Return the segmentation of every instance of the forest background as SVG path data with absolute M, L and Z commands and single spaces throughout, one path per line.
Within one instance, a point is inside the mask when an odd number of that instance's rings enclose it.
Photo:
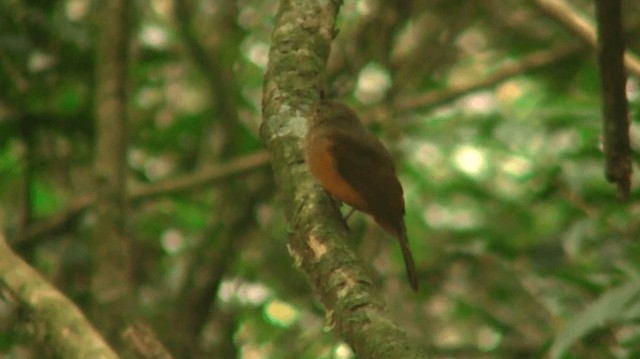
M 274 175 L 272 168 L 295 163 L 288 153 L 264 149 L 273 123 L 260 132 L 269 79 L 284 75 L 268 65 L 283 48 L 272 48 L 275 26 L 287 24 L 304 31 L 336 22 L 334 32 L 312 33 L 295 41 L 322 40 L 311 45 L 325 61 L 297 63 L 299 73 L 320 74 L 329 94 L 352 106 L 392 152 L 405 193 L 407 229 L 422 282 L 419 294 L 410 291 L 397 245 L 362 213 L 350 216 L 345 267 L 358 269 L 367 280 L 361 289 L 402 339 L 421 349 L 415 357 L 514 358 L 538 357 L 599 358 L 640 356 L 640 267 L 638 185 L 633 181 L 629 198 L 620 202 L 617 187 L 606 181 L 602 139 L 602 102 L 595 43 L 596 15 L 592 0 L 345 1 L 336 13 L 319 11 L 306 18 L 281 17 L 301 3 L 297 1 L 189 0 L 108 1 L 70 0 L 9 0 L 0 2 L 0 232 L 0 356 L 12 358 L 80 357 L 82 353 L 144 357 L 205 358 L 350 358 L 381 345 L 378 341 L 358 342 L 326 298 L 325 277 L 300 264 L 292 237 L 300 237 L 292 204 L 298 193 L 280 191 L 293 179 Z M 622 1 L 622 22 L 628 53 L 640 54 L 640 2 Z M 638 151 L 639 62 L 632 54 L 627 88 L 633 151 Z M 310 104 L 318 96 L 316 83 L 308 86 L 316 92 L 296 93 L 298 103 Z M 297 139 L 305 127 L 294 121 L 284 124 Z M 313 185 L 300 190 L 316 200 L 320 187 Z M 306 2 L 324 10 L 331 1 Z

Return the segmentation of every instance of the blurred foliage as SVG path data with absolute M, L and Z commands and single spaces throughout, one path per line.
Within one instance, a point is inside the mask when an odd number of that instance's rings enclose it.
M 600 89 L 593 55 L 579 50 L 546 66 L 445 102 L 399 109 L 394 103 L 419 94 L 441 92 L 458 85 L 477 82 L 507 63 L 517 62 L 533 52 L 579 41 L 552 19 L 547 18 L 529 1 L 398 1 L 346 1 L 341 10 L 327 74 L 331 94 L 353 105 L 396 155 L 407 204 L 406 222 L 424 289 L 414 296 L 405 280 L 399 250 L 368 218 L 357 213 L 348 220 L 354 234 L 354 247 L 371 272 L 394 320 L 436 357 L 537 358 L 549 353 L 564 358 L 639 357 L 640 330 L 638 306 L 640 267 L 638 186 L 634 183 L 631 200 L 622 204 L 605 178 L 600 143 Z M 132 202 L 128 226 L 134 250 L 137 308 L 177 357 L 310 358 L 348 358 L 354 355 L 331 330 L 331 323 L 285 249 L 288 232 L 270 174 L 265 167 L 204 188 Z M 95 24 L 92 0 L 0 1 L 0 223 L 16 249 L 82 307 L 87 302 L 91 255 L 87 245 L 95 218 L 91 210 L 83 211 L 46 235 L 28 236 L 29 228 L 61 214 L 79 198 L 92 193 Z M 131 185 L 148 185 L 185 177 L 202 168 L 259 150 L 260 92 L 277 1 L 150 0 L 137 2 L 129 74 L 129 148 L 127 154 Z M 11 358 L 39 357 L 45 352 L 21 336 L 21 313 L 8 301 L 0 303 L 0 353 Z M 625 23 L 631 52 L 640 53 L 640 4 L 625 0 Z M 633 77 L 628 81 L 633 134 L 638 137 L 639 81 Z M 593 14 L 591 1 L 571 1 L 584 14 Z M 176 18 L 177 3 L 187 7 L 190 18 Z

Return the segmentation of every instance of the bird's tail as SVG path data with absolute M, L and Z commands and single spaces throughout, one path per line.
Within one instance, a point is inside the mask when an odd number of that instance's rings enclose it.
M 409 245 L 408 239 L 406 234 L 406 230 L 403 229 L 401 233 L 399 233 L 398 238 L 403 258 L 405 265 L 408 278 L 410 284 L 412 289 L 416 292 L 418 291 L 418 278 L 414 261 Z

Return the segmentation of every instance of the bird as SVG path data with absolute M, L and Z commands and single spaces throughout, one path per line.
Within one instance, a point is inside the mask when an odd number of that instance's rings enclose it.
M 418 280 L 414 260 L 409 246 L 404 219 L 405 209 L 402 186 L 397 176 L 391 155 L 379 139 L 366 128 L 355 111 L 343 103 L 326 99 L 322 99 L 311 107 L 308 123 L 308 129 L 305 139 L 305 159 L 311 173 L 325 190 L 338 200 L 362 212 L 369 214 L 381 228 L 398 240 L 404 261 L 409 282 L 412 289 L 417 292 L 418 288 Z

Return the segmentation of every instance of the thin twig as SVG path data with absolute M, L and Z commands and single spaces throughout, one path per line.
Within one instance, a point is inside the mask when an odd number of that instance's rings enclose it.
M 553 48 L 533 53 L 515 62 L 510 62 L 503 65 L 496 71 L 485 78 L 475 82 L 459 86 L 451 86 L 444 91 L 430 92 L 413 97 L 405 97 L 398 100 L 395 105 L 399 111 L 406 111 L 418 108 L 431 107 L 451 101 L 475 91 L 493 86 L 510 78 L 545 67 L 563 60 L 577 53 L 583 49 L 583 46 L 576 44 L 565 44 Z
M 235 175 L 239 175 L 251 170 L 264 166 L 268 163 L 269 157 L 268 152 L 261 151 L 256 153 L 238 158 L 221 165 L 203 169 L 190 175 L 166 181 L 151 185 L 146 185 L 132 188 L 130 194 L 130 200 L 135 202 L 144 200 L 161 195 L 168 195 L 192 191 L 196 189 L 211 185 Z
M 171 180 L 152 184 L 133 187 L 128 196 L 128 201 L 133 202 L 148 200 L 156 197 L 194 191 L 200 188 L 211 185 L 236 175 L 240 175 L 247 172 L 267 165 L 269 158 L 268 152 L 261 151 L 254 154 L 241 157 L 220 165 L 204 169 L 189 175 Z M 93 206 L 96 200 L 96 196 L 92 194 L 83 196 L 73 200 L 71 205 L 64 211 L 37 222 L 29 228 L 24 238 L 19 238 L 13 241 L 20 247 L 31 245 L 34 239 L 63 228 L 78 215 L 87 208 Z

